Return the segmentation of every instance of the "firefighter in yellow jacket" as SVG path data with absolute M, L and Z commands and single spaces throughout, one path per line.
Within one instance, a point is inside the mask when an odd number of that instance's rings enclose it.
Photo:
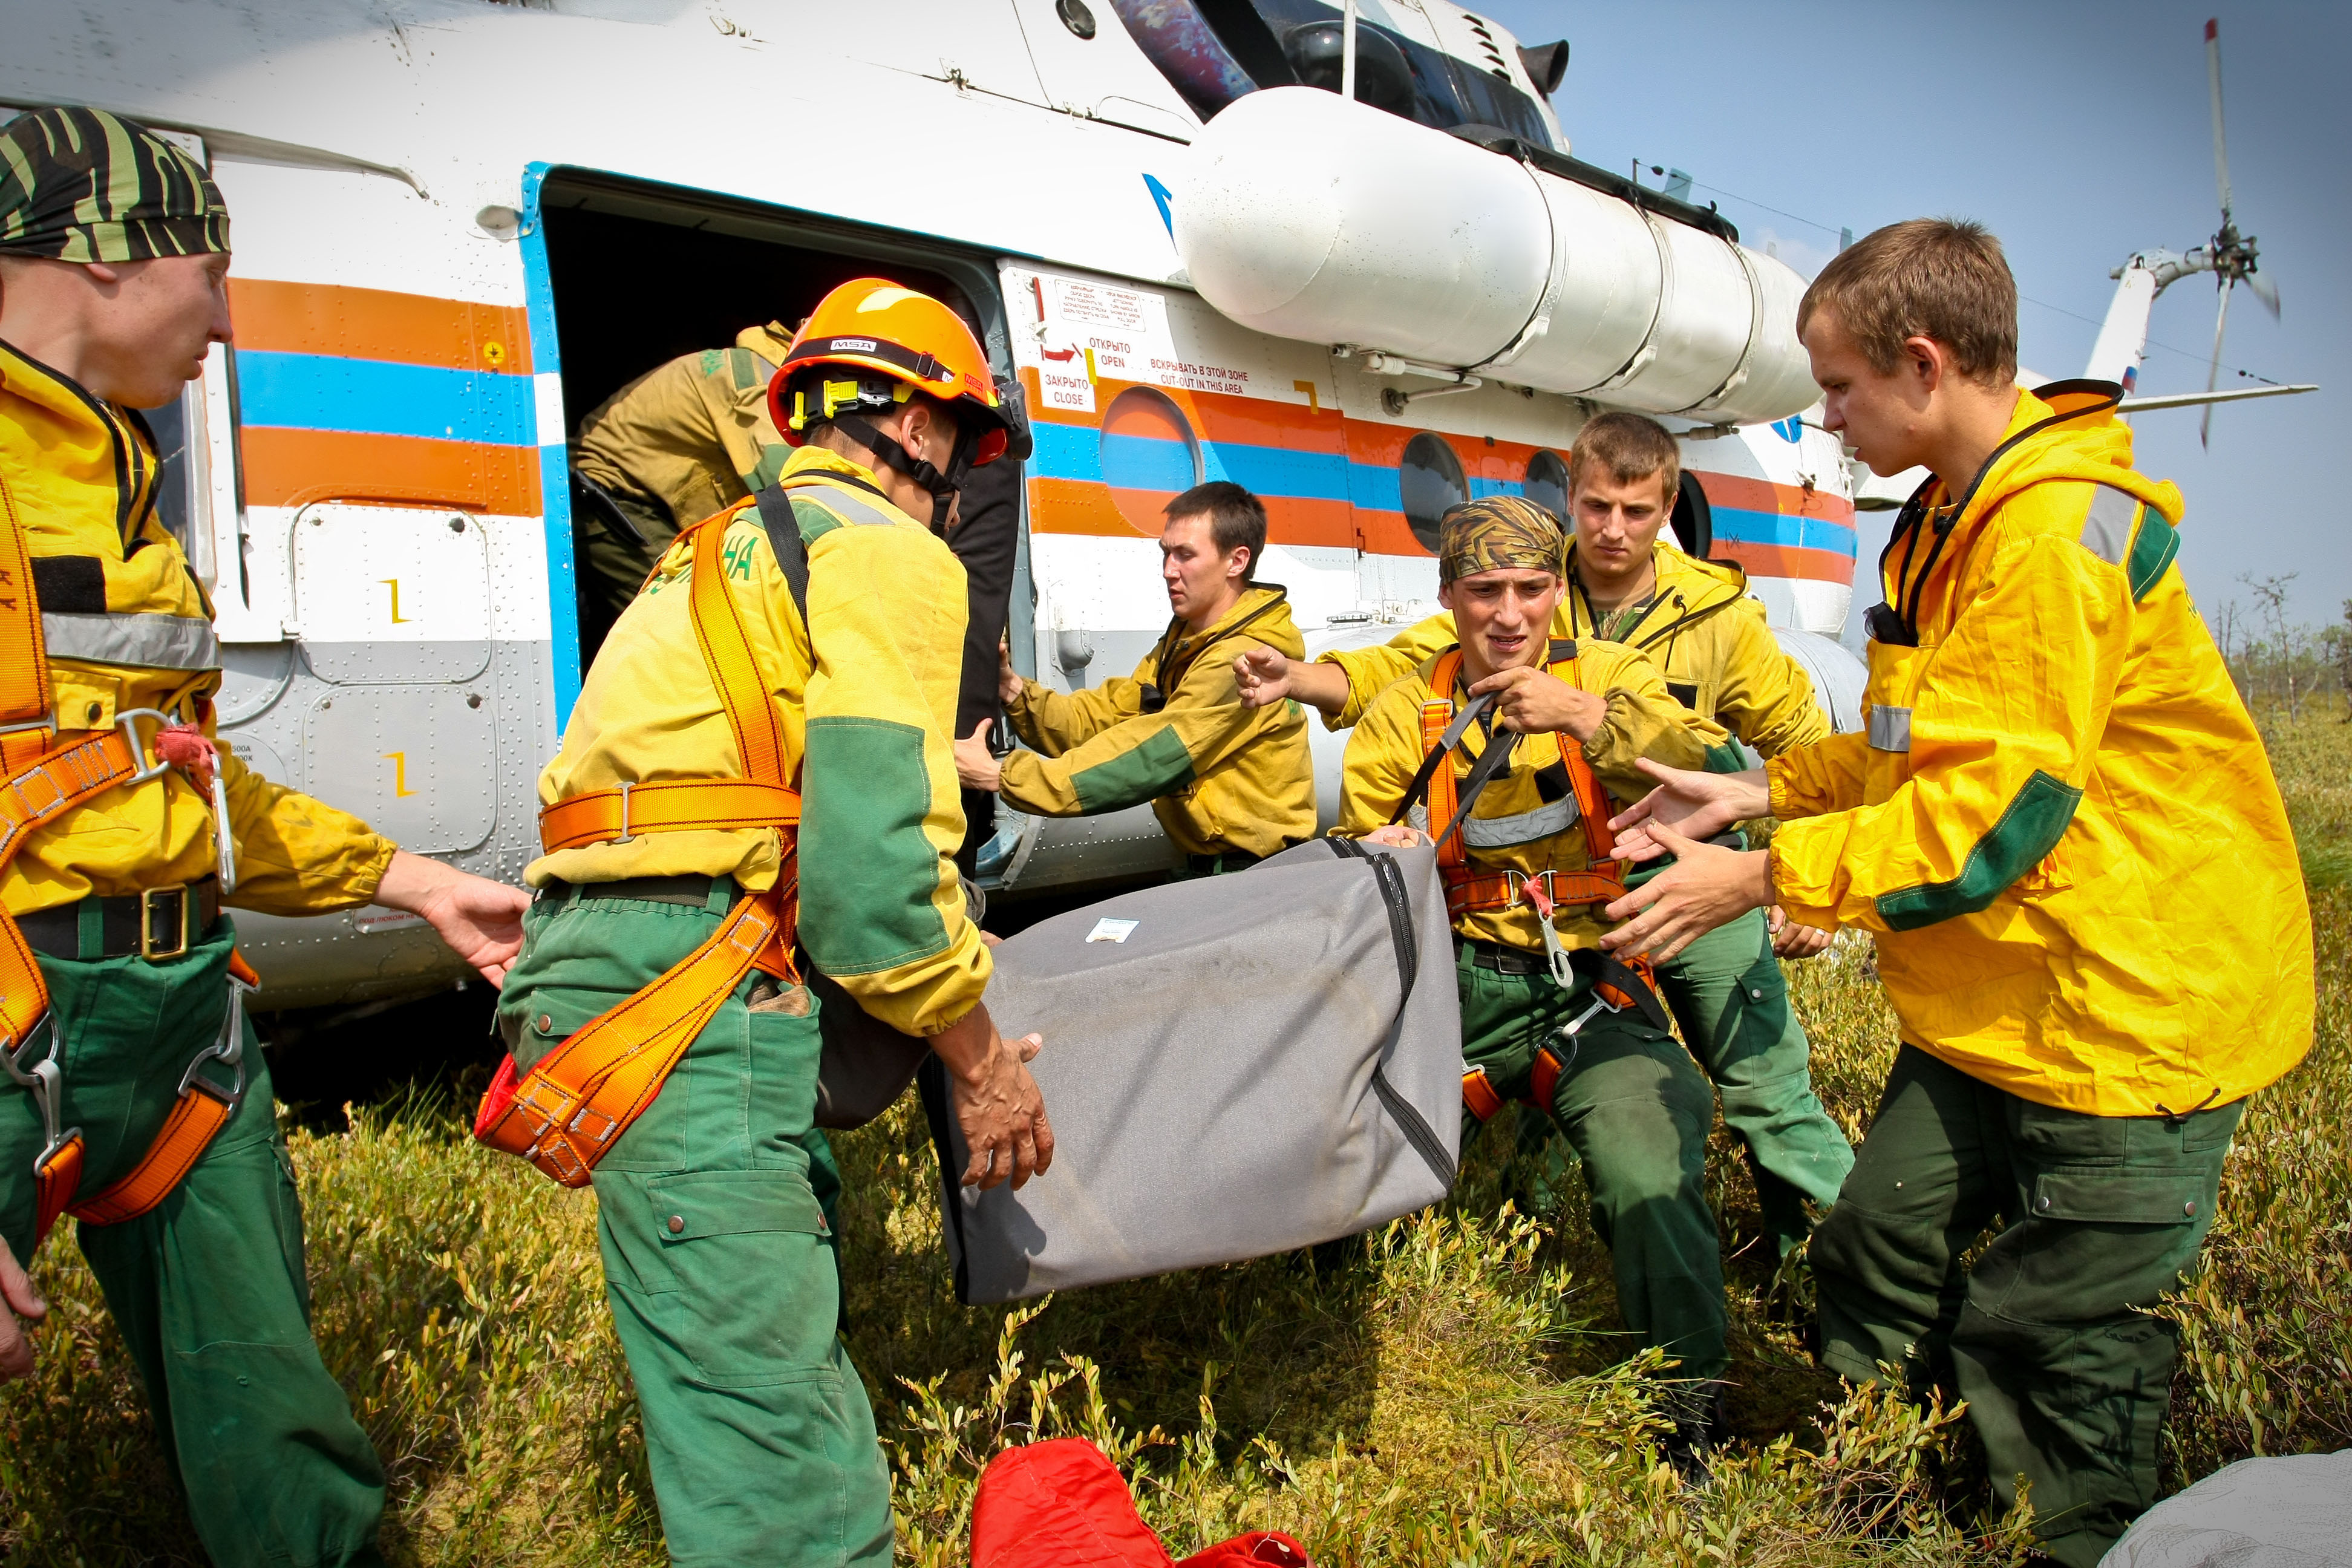
M 790 451 L 768 412 L 768 386 L 793 335 L 780 321 L 744 327 L 731 347 L 685 353 L 637 377 L 583 418 L 572 448 L 575 553 L 579 559 L 584 640 L 592 648 L 601 641 L 682 528 L 772 484 Z
M 1713 1098 L 1689 1055 L 1674 1040 L 1648 978 L 1601 959 L 1600 907 L 1623 889 L 1618 868 L 1593 851 L 1608 844 L 1609 791 L 1629 798 L 1643 786 L 1637 758 L 1696 767 L 1724 736 L 1675 704 L 1651 663 L 1624 645 L 1547 638 L 1563 584 L 1563 539 L 1549 512 L 1519 498 L 1496 497 L 1455 508 L 1440 521 L 1440 592 L 1461 629 L 1461 644 L 1431 656 L 1374 699 L 1347 745 L 1339 832 L 1393 844 L 1437 839 L 1457 947 L 1468 1109 L 1483 1121 L 1517 1099 L 1555 1120 L 1585 1162 L 1594 1227 L 1611 1249 L 1621 1310 L 1633 1334 L 1679 1361 L 1676 1451 L 1690 1456 L 1714 1437 L 1715 1384 L 1728 1365 L 1720 1247 L 1703 1185 Z
M 1264 506 L 1240 485 L 1213 480 L 1177 496 L 1165 509 L 1162 575 L 1173 615 L 1160 642 L 1129 679 L 1111 679 L 1097 688 L 1065 694 L 1016 676 L 1005 658 L 1001 676 L 1008 721 L 1030 748 L 996 760 L 986 746 L 986 725 L 958 743 L 959 771 L 967 788 L 995 791 L 1021 810 L 1049 816 L 1095 815 L 1149 802 L 1193 876 L 1237 870 L 1314 836 L 1317 805 L 1304 716 L 1294 703 L 1252 709 L 1239 700 L 1233 661 L 1245 650 L 1263 647 L 1297 659 L 1305 651 L 1282 587 L 1253 582 L 1267 535 Z
M 2265 752 L 2176 569 L 2180 492 L 2136 472 L 2112 384 L 2015 386 L 2016 289 L 1997 241 L 1974 224 L 1920 219 L 1882 229 L 1835 258 L 1806 293 L 1798 320 L 1834 429 L 1881 475 L 1922 464 L 1933 476 L 1900 513 L 1881 567 L 1885 601 L 1872 611 L 1866 730 L 1788 752 L 1750 775 L 1675 774 L 1622 821 L 1626 853 L 1676 850 L 1681 862 L 1620 902 L 1619 950 L 1669 955 L 1697 931 L 1776 900 L 1798 920 L 1872 931 L 1903 1044 L 1855 1168 L 1812 1244 L 1825 1364 L 1858 1381 L 1891 1363 L 1964 1395 L 2004 1503 L 2026 1479 L 2043 1549 L 2061 1563 L 2089 1568 L 2156 1495 L 2158 1442 L 2176 1356 L 2176 1329 L 2149 1311 L 2194 1264 L 2245 1099 L 2297 1063 L 2312 1042 L 2315 952 L 2296 851 Z M 1769 852 L 1737 854 L 1692 843 L 1717 823 L 1770 811 L 1782 824 Z M 2000 1233 L 1965 1271 L 1960 1258 L 1989 1222 Z
M 1824 738 L 1830 731 L 1805 672 L 1780 647 L 1737 566 L 1689 558 L 1663 536 L 1682 477 L 1675 438 L 1654 419 L 1614 411 L 1591 417 L 1578 432 L 1568 459 L 1571 521 L 1567 584 L 1551 627 L 1552 637 L 1621 643 L 1644 652 L 1678 701 L 1769 758 Z M 1809 1045 L 1775 955 L 1801 958 L 1822 951 L 1829 933 L 1787 921 L 1777 911 L 1753 913 L 1708 934 L 1658 969 L 1658 983 L 1691 1050 L 1718 1090 L 1725 1124 L 1746 1143 L 1766 1237 L 1780 1258 L 1788 1258 L 1811 1230 L 1807 1203 L 1826 1211 L 1853 1163 L 1850 1145 L 1812 1089 Z M 1333 728 L 1352 724 L 1381 689 L 1454 638 L 1454 618 L 1441 613 L 1381 646 L 1326 653 L 1313 668 L 1259 671 L 1243 679 L 1253 701 L 1278 689 L 1324 711 Z M 1711 765 L 1735 770 L 1743 764 L 1737 748 L 1727 745 Z M 1548 1139 L 1530 1124 L 1522 1151 L 1533 1154 Z
M 1040 1042 L 1001 1038 L 982 999 L 992 965 L 950 858 L 964 834 L 951 751 L 966 605 L 963 570 L 930 526 L 948 520 L 966 470 L 1021 447 L 977 341 L 944 304 L 882 279 L 856 279 L 825 297 L 785 355 L 771 394 L 793 452 L 771 489 L 688 530 L 619 621 L 593 667 L 541 790 L 545 855 L 525 871 L 538 893 L 500 1019 L 522 1081 L 511 1107 L 531 1104 L 595 1021 L 635 1000 L 688 988 L 694 961 L 767 900 L 814 963 L 877 1019 L 929 1040 L 948 1068 L 977 1184 L 1024 1181 L 1051 1162 L 1052 1134 L 1026 1062 Z M 814 1120 L 820 1044 L 814 1002 L 788 963 L 752 970 L 747 946 L 666 1075 L 646 1085 L 635 1120 L 605 1131 L 593 1171 L 608 1298 L 635 1384 L 669 1556 L 684 1568 L 738 1563 L 887 1563 L 893 1553 L 888 1481 L 864 1387 L 835 1334 L 841 1299 L 812 1161 L 824 1159 Z M 488 1140 L 551 1167 L 547 1143 L 504 1141 L 513 1110 L 485 1106 Z M 790 808 L 761 816 L 725 803 L 773 796 Z M 731 622 L 743 659 L 705 652 Z M 602 828 L 558 828 L 604 809 Z
M 0 511 L 5 511 L 0 595 L 0 1003 L 7 1073 L 0 1088 L 0 1382 L 30 1373 L 34 1350 L 17 1324 L 46 1310 L 21 1267 L 61 1214 L 79 1217 L 78 1237 L 141 1377 L 198 1535 L 215 1563 L 373 1563 L 383 1472 L 311 1340 L 299 1203 L 273 1112 L 269 1073 L 243 1013 L 228 906 L 296 916 L 375 903 L 416 912 L 496 984 L 520 942 L 521 892 L 402 851 L 352 816 L 254 774 L 214 738 L 213 698 L 222 679 L 209 606 L 177 542 L 157 518 L 158 450 L 139 413 L 178 397 L 214 342 L 227 342 L 228 216 L 201 164 L 142 127 L 99 110 L 51 108 L 0 128 Z

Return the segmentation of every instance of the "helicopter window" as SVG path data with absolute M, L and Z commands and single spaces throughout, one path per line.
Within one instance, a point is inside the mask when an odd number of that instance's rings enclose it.
M 1165 394 L 1149 387 L 1131 387 L 1117 395 L 1104 415 L 1099 440 L 1099 463 L 1112 500 L 1121 517 L 1139 532 L 1157 539 L 1165 527 L 1164 507 L 1179 494 L 1203 481 L 1204 472 L 1199 443 L 1184 415 Z
M 1400 484 L 1403 511 L 1414 535 L 1433 555 L 1438 550 L 1438 521 L 1446 511 L 1470 500 L 1465 471 L 1457 456 L 1443 437 L 1427 431 L 1415 435 L 1405 446 L 1400 468 Z
M 1250 90 L 1301 83 L 1337 91 L 1340 84 L 1342 13 L 1321 0 L 1110 0 L 1111 7 L 1142 52 L 1204 121 Z M 1472 124 L 1495 126 L 1538 148 L 1554 147 L 1541 112 L 1533 100 L 1491 71 L 1359 18 L 1358 99 L 1437 130 Z
M 1537 105 L 1516 87 L 1471 63 L 1359 18 L 1359 99 L 1442 131 L 1464 124 L 1494 125 L 1537 147 L 1552 148 L 1551 135 Z M 1338 91 L 1341 11 L 1318 0 L 1254 0 L 1255 11 L 1282 41 L 1297 80 Z M 1411 79 L 1410 90 L 1392 102 L 1373 96 L 1377 79 L 1370 73 L 1375 51 L 1385 60 L 1392 53 L 1402 58 Z M 1323 46 L 1318 31 L 1328 27 L 1328 84 L 1318 77 Z M 1374 37 L 1384 46 L 1368 46 L 1365 39 Z
M 1529 460 L 1524 481 L 1524 493 L 1528 499 L 1545 508 L 1565 524 L 1568 515 L 1568 476 L 1565 464 L 1559 455 L 1549 450 L 1539 450 Z
M 1679 491 L 1671 518 L 1672 531 L 1684 552 L 1698 559 L 1707 559 L 1713 543 L 1711 507 L 1704 489 L 1695 476 L 1686 468 L 1682 471 Z

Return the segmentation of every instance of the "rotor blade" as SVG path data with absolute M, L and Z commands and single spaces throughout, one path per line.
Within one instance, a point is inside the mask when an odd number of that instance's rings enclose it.
M 2206 391 L 2210 395 L 2216 385 L 2231 289 L 2225 284 L 2221 289 L 2212 357 Z M 2200 421 L 2200 447 L 2210 447 L 2210 431 L 2214 405 L 2209 403 L 2204 407 Z
M 2263 274 L 2249 273 L 2242 279 L 2275 321 L 2281 317 L 2281 300 L 2275 286 Z
M 2225 225 L 2229 220 L 2232 206 L 2232 192 L 2227 166 L 2224 133 L 2221 58 L 2218 39 L 2218 19 L 2209 19 L 2205 26 L 2212 126 L 2217 177 L 2217 188 Z

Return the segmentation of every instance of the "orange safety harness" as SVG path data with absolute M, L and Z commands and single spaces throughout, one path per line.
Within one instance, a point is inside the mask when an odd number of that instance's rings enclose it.
M 671 1069 L 745 974 L 755 968 L 795 984 L 799 795 L 787 781 L 782 728 L 727 581 L 721 552 L 725 531 L 740 507 L 730 509 L 685 531 L 693 551 L 688 607 L 703 657 L 733 731 L 746 778 L 667 781 L 583 792 L 541 812 L 541 839 L 546 851 L 627 839 L 648 830 L 775 828 L 782 837 L 782 865 L 772 889 L 740 898 L 709 938 L 652 983 L 558 1043 L 525 1075 L 509 1056 L 481 1102 L 474 1135 L 491 1147 L 520 1155 L 566 1187 L 586 1186 L 597 1162 L 656 1099 Z
M 189 1062 L 170 1115 L 137 1163 L 124 1176 L 88 1197 L 76 1201 L 87 1151 L 82 1131 L 63 1126 L 64 1083 L 60 1037 L 36 954 L 12 914 L 0 907 L 0 1067 L 32 1095 L 44 1121 L 45 1142 L 36 1160 L 36 1250 L 63 1214 L 97 1225 L 119 1224 L 146 1213 L 170 1194 L 241 1104 L 247 1080 L 243 1057 L 243 999 L 259 982 L 240 956 L 231 952 L 227 1012 L 218 1038 Z M 114 728 L 59 745 L 47 656 L 25 532 L 4 480 L 0 483 L 0 869 L 5 868 L 30 837 L 78 805 L 121 785 L 144 784 L 167 771 L 170 761 L 149 762 L 136 728 L 141 721 L 153 721 L 158 752 L 173 721 L 154 709 L 120 711 Z M 234 1071 L 234 1081 L 225 1088 L 200 1070 L 212 1061 Z M 184 951 L 184 926 L 180 942 L 165 958 Z
M 1596 951 L 1566 952 L 1559 943 L 1553 918 L 1558 909 L 1606 905 L 1625 893 L 1622 864 L 1611 858 L 1607 823 L 1612 813 L 1607 794 L 1579 749 L 1563 743 L 1559 750 L 1582 826 L 1589 864 L 1583 871 L 1548 870 L 1532 876 L 1512 869 L 1482 873 L 1470 866 L 1465 828 L 1479 791 L 1507 763 L 1518 736 L 1492 740 L 1460 786 L 1450 762 L 1470 728 L 1491 705 L 1485 697 L 1457 708 L 1454 696 L 1463 658 L 1458 646 L 1441 654 L 1429 678 L 1433 695 L 1421 707 L 1425 759 L 1393 820 L 1402 821 L 1424 797 L 1450 918 L 1528 905 L 1536 910 L 1556 983 L 1570 989 L 1580 968 L 1591 972 L 1595 1000 L 1591 1007 L 1555 1036 L 1571 1053 L 1564 1059 L 1549 1041 L 1538 1048 L 1531 1071 L 1528 1103 L 1549 1111 L 1559 1078 L 1573 1057 L 1573 1036 L 1597 1011 L 1635 1008 L 1664 1028 L 1664 1010 L 1656 998 L 1653 965 L 1644 954 L 1623 959 Z M 1490 1119 L 1507 1103 L 1481 1067 L 1464 1073 L 1464 1103 L 1481 1122 Z M 1578 684 L 1578 653 L 1574 641 L 1552 642 L 1547 671 L 1571 685 Z

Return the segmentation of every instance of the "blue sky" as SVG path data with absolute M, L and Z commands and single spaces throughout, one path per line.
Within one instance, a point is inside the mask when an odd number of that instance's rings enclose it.
M 2021 288 L 2021 363 L 2048 376 L 2080 374 L 2115 286 L 2106 274 L 2137 248 L 2200 245 L 2218 226 L 2201 27 L 2219 16 L 2235 210 L 2284 300 L 2276 324 L 2242 287 L 2232 303 L 2221 384 L 2237 366 L 2278 382 L 2320 382 L 2322 392 L 2218 409 L 2210 453 L 2199 448 L 2197 410 L 2154 411 L 2136 420 L 2138 467 L 2179 483 L 2188 501 L 2181 564 L 2201 610 L 2252 599 L 2236 576 L 2299 574 L 2290 589 L 2296 619 L 2333 621 L 2352 594 L 2352 508 L 2326 487 L 2341 479 L 2322 462 L 2352 421 L 2352 5 L 2100 0 L 2066 4 L 1741 4 L 1656 0 L 1638 6 L 1486 0 L 1481 8 L 1531 45 L 1568 37 L 1572 59 L 1554 104 L 1577 157 L 1622 171 L 1634 160 L 1685 169 L 1759 249 L 1768 244 L 1808 276 L 1835 252 L 1839 226 L 1862 232 L 1910 216 L 1952 214 L 1983 220 L 2003 238 Z M 2155 303 L 2142 392 L 2201 391 L 2217 306 L 2210 276 L 2178 282 Z M 1874 560 L 1888 513 L 1864 517 L 1865 562 Z

